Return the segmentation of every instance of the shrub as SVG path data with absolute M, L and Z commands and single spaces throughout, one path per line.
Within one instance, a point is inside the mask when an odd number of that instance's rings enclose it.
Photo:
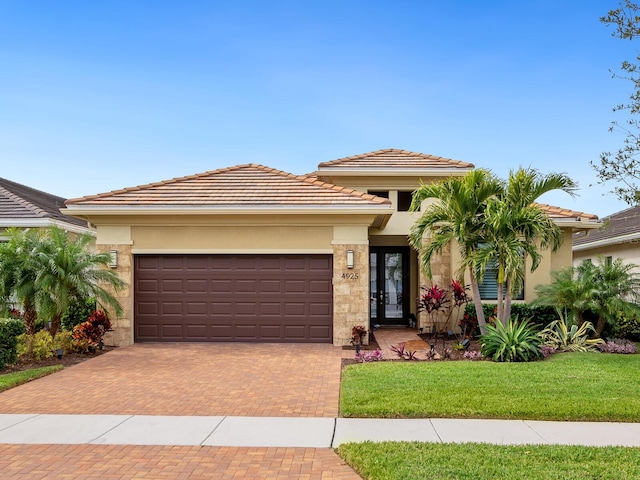
M 636 343 L 625 339 L 612 339 L 598 345 L 597 347 L 601 352 L 606 353 L 629 354 L 636 354 L 638 350 L 638 347 Z
M 73 303 L 68 307 L 61 320 L 61 323 L 64 329 L 72 331 L 75 326 L 88 320 L 91 315 L 96 309 L 96 300 L 91 298 L 92 299 L 79 300 Z
M 511 305 L 511 310 L 513 318 L 528 319 L 530 327 L 537 328 L 541 328 L 557 318 L 557 313 L 555 308 L 550 306 L 535 306 L 525 303 L 515 303 Z M 497 305 L 492 303 L 483 303 L 483 310 L 487 323 L 491 323 L 489 320 L 496 315 Z M 470 318 L 477 322 L 477 318 L 474 304 L 466 304 L 465 310 L 465 314 L 469 314 Z
M 543 344 L 541 347 L 541 353 L 544 359 L 545 359 L 549 358 L 552 354 L 558 353 L 555 347 L 548 345 Z
M 403 342 L 397 345 L 392 345 L 390 348 L 399 358 L 407 360 L 417 360 L 416 353 L 416 351 L 410 351 L 405 348 L 405 343 Z
M 25 332 L 25 326 L 23 321 L 18 319 L 0 319 L 0 368 L 3 368 L 7 365 L 14 363 L 17 359 L 17 337 Z
M 52 357 L 54 354 L 54 343 L 50 333 L 45 330 L 41 330 L 32 335 L 24 333 L 18 337 L 18 341 L 17 352 L 19 356 L 33 356 L 36 360 L 40 360 Z
M 376 349 L 377 350 L 362 351 L 356 354 L 355 358 L 357 362 L 364 363 L 376 361 L 380 361 L 384 359 L 384 353 L 382 350 Z
M 634 316 L 620 315 L 613 333 L 617 337 L 623 338 L 631 340 L 640 341 L 640 318 Z
M 582 352 L 595 350 L 597 346 L 604 342 L 600 339 L 589 339 L 589 332 L 596 333 L 593 325 L 589 322 L 584 322 L 580 327 L 573 325 L 569 328 L 566 323 L 565 318 L 561 318 L 552 322 L 543 330 L 539 334 L 544 344 L 553 347 L 556 351 L 571 352 Z
M 498 362 L 516 362 L 538 360 L 541 356 L 541 339 L 527 321 L 519 322 L 517 320 L 509 320 L 506 326 L 498 321 L 495 326 L 487 325 L 487 333 L 480 336 L 481 348 L 481 352 L 485 357 L 489 357 Z
M 107 315 L 102 311 L 94 311 L 86 322 L 81 323 L 74 327 L 72 336 L 79 346 L 86 344 L 89 346 L 102 346 L 105 333 L 111 330 L 111 324 Z

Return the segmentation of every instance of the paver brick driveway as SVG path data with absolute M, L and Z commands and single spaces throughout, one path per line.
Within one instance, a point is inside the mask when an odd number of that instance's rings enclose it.
M 339 387 L 342 351 L 339 347 L 319 344 L 184 344 L 138 344 L 128 347 L 122 347 L 49 376 L 34 381 L 0 394 L 0 413 L 102 414 L 195 415 L 322 417 L 338 417 Z

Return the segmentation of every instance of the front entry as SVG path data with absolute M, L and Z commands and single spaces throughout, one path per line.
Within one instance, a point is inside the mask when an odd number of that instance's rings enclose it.
M 370 247 L 370 325 L 407 325 L 409 311 L 409 247 Z

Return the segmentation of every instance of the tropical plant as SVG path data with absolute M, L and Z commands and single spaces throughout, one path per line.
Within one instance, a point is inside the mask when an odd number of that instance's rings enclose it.
M 501 322 L 496 322 L 496 326 L 486 325 L 487 333 L 480 335 L 481 351 L 482 355 L 498 362 L 525 362 L 537 360 L 541 357 L 541 339 L 533 328 L 530 327 L 527 321 L 520 322 L 517 319 L 513 320 L 509 320 L 506 325 Z
M 492 197 L 501 193 L 502 187 L 500 180 L 487 170 L 476 169 L 469 172 L 463 177 L 451 177 L 444 181 L 426 185 L 424 184 L 414 192 L 410 211 L 419 211 L 423 202 L 428 199 L 439 200 L 425 207 L 421 216 L 411 228 L 409 240 L 413 248 L 420 253 L 421 264 L 427 275 L 431 278 L 431 262 L 435 255 L 441 252 L 453 242 L 458 245 L 461 255 L 460 277 L 465 271 L 469 272 L 473 299 L 479 324 L 482 328 L 485 324 L 478 284 L 477 270 L 473 268 L 478 245 L 483 241 L 485 230 L 484 218 L 487 201 Z
M 575 324 L 568 326 L 564 317 L 560 315 L 560 318 L 552 322 L 544 329 L 539 334 L 544 344 L 553 348 L 557 351 L 566 352 L 582 352 L 595 350 L 599 344 L 604 342 L 600 339 L 589 339 L 590 332 L 595 332 L 593 325 L 589 322 L 584 322 L 579 326 Z
M 370 350 L 362 351 L 356 354 L 355 358 L 357 362 L 364 363 L 372 362 L 377 361 L 382 361 L 384 358 L 384 352 L 379 349 L 374 350 Z
M 106 333 L 111 330 L 111 324 L 107 315 L 102 311 L 94 311 L 86 322 L 76 325 L 73 330 L 73 339 L 81 344 L 86 342 L 91 346 L 95 346 L 102 347 L 103 343 L 103 338 Z
M 37 279 L 39 267 L 35 253 L 38 247 L 42 242 L 43 234 L 41 230 L 22 230 L 15 228 L 11 228 L 4 231 L 9 241 L 0 243 L 0 300 L 4 310 L 9 309 L 15 301 L 22 310 L 22 316 L 28 334 L 34 334 L 37 317 L 36 297 L 38 292 Z
M 534 302 L 535 304 L 554 305 L 560 308 L 574 318 L 579 326 L 585 322 L 589 315 L 597 319 L 594 335 L 600 337 L 607 323 L 614 325 L 620 315 L 633 317 L 640 313 L 640 276 L 634 271 L 636 266 L 632 264 L 624 264 L 621 258 L 609 263 L 600 256 L 597 264 L 589 261 L 583 261 L 578 267 L 570 267 L 551 273 L 552 279 L 550 284 L 536 286 L 538 297 Z
M 52 227 L 37 250 L 36 257 L 40 270 L 37 276 L 37 284 L 39 291 L 37 298 L 38 310 L 41 314 L 51 319 L 50 332 L 54 338 L 60 326 L 62 317 L 72 303 L 94 297 L 99 304 L 112 308 L 116 315 L 122 315 L 122 308 L 112 292 L 123 288 L 126 284 L 115 273 L 107 268 L 110 262 L 110 253 L 92 253 L 88 247 L 93 238 L 88 234 L 71 238 L 62 228 Z
M 96 301 L 92 298 L 87 299 L 79 299 L 70 304 L 66 311 L 61 318 L 61 325 L 64 330 L 72 331 L 75 326 L 86 321 L 96 309 Z
M 559 248 L 563 239 L 561 230 L 535 202 L 543 195 L 551 191 L 560 190 L 574 196 L 577 186 L 566 174 L 551 173 L 544 175 L 534 169 L 521 168 L 510 172 L 504 191 L 488 200 L 485 212 L 485 226 L 484 239 L 478 250 L 476 257 L 476 276 L 483 279 L 488 264 L 497 265 L 497 284 L 498 288 L 497 303 L 497 318 L 504 323 L 511 317 L 511 305 L 512 297 L 518 294 L 523 285 L 525 273 L 525 262 L 529 259 L 531 272 L 535 271 L 540 265 L 542 258 L 540 251 L 549 250 L 553 252 Z

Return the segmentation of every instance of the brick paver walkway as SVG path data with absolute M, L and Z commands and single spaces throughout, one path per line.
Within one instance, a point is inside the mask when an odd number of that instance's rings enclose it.
M 330 345 L 308 344 L 141 344 L 119 348 L 90 360 L 0 394 L 0 413 L 105 414 L 270 416 L 309 417 L 337 417 L 342 349 Z
M 15 480 L 98 480 L 146 479 L 151 480 L 205 480 L 240 479 L 263 480 L 287 479 L 310 480 L 361 480 L 359 476 L 330 449 L 280 448 L 200 447 L 155 447 L 116 445 L 0 445 L 0 478 Z

